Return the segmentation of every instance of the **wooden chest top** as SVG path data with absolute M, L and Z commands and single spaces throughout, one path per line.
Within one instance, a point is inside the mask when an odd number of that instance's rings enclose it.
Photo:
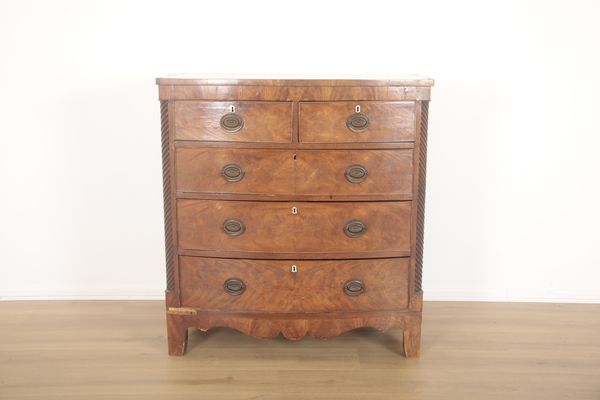
M 350 76 L 334 79 L 330 77 L 316 76 L 253 75 L 243 76 L 179 74 L 157 78 L 156 82 L 159 86 L 159 99 L 164 100 L 190 100 L 194 99 L 203 100 L 268 100 L 291 101 L 340 100 L 354 101 L 359 100 L 429 100 L 431 87 L 435 82 L 431 79 L 414 75 L 380 76 Z

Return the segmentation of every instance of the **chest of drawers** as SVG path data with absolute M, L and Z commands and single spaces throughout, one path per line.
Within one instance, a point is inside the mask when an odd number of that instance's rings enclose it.
M 382 331 L 395 327 L 402 329 L 405 356 L 415 356 L 419 353 L 421 328 L 423 232 L 428 104 L 433 80 L 416 77 L 392 77 L 384 79 L 301 79 L 229 78 L 187 75 L 175 75 L 157 79 L 161 107 L 167 285 L 166 306 L 169 355 L 185 354 L 188 328 L 229 327 L 259 338 L 271 338 L 280 334 L 294 340 L 306 336 L 329 338 L 359 327 L 374 327 Z

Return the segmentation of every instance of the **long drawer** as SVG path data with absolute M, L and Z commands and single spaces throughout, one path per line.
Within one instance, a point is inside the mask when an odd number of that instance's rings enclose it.
M 406 308 L 408 304 L 409 261 L 404 258 L 398 258 L 371 260 L 303 261 L 229 259 L 190 257 L 180 257 L 181 283 L 181 299 L 184 306 L 210 310 L 245 312 L 321 312 L 381 310 Z
M 377 256 L 389 253 L 389 256 L 410 256 L 410 230 L 411 202 L 330 202 L 326 203 L 308 202 L 259 202 L 199 200 L 178 199 L 177 204 L 178 238 L 180 250 L 201 250 L 226 253 L 236 252 L 255 253 L 292 253 L 298 256 L 314 254 L 318 258 L 355 258 Z
M 385 195 L 402 199 L 410 199 L 412 195 L 413 155 L 412 149 L 382 150 L 286 150 L 179 147 L 176 151 L 176 187 L 178 191 L 190 193 L 230 194 L 287 195 L 354 196 Z

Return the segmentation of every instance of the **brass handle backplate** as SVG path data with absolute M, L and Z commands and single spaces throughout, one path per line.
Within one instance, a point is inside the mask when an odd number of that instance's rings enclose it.
M 358 133 L 365 131 L 368 127 L 370 123 L 368 116 L 366 114 L 359 112 L 350 115 L 347 119 L 346 124 L 349 130 L 353 132 Z
M 241 181 L 244 177 L 245 172 L 241 166 L 237 164 L 228 164 L 223 166 L 221 170 L 221 174 L 226 181 L 231 182 L 237 182 Z
M 235 219 L 228 219 L 226 220 L 225 220 L 222 226 L 223 231 L 227 234 L 231 236 L 237 236 L 242 235 L 245 231 L 245 226 L 243 222 L 239 220 Z
M 359 183 L 365 180 L 368 175 L 368 170 L 364 166 L 360 165 L 352 165 L 347 168 L 345 172 L 345 176 L 348 181 L 352 183 Z
M 344 284 L 344 292 L 349 296 L 357 296 L 365 292 L 365 286 L 364 284 L 361 280 L 353 279 L 348 281 Z
M 352 220 L 347 223 L 344 227 L 344 232 L 347 236 L 352 238 L 357 237 L 363 234 L 367 231 L 367 229 L 366 225 L 362 222 L 358 220 Z
M 220 120 L 220 124 L 221 128 L 230 133 L 235 133 L 242 129 L 244 123 L 243 119 L 239 114 L 233 113 L 224 114 Z
M 224 288 L 226 292 L 228 294 L 236 296 L 241 294 L 245 291 L 246 287 L 245 283 L 240 279 L 236 278 L 229 278 L 231 279 L 227 279 L 224 283 Z

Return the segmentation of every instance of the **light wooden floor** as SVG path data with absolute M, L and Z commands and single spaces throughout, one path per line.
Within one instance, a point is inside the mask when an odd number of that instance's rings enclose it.
M 282 339 L 258 340 L 227 329 L 191 333 L 189 351 L 185 357 L 167 357 L 162 302 L 0 302 L 0 399 L 187 399 L 396 399 L 545 399 L 600 399 L 600 305 L 582 305 L 430 302 L 425 304 L 422 354 L 420 359 L 406 359 L 399 355 L 401 344 L 400 330 L 383 333 L 372 330 L 359 330 L 325 342 L 308 338 L 295 343 Z

